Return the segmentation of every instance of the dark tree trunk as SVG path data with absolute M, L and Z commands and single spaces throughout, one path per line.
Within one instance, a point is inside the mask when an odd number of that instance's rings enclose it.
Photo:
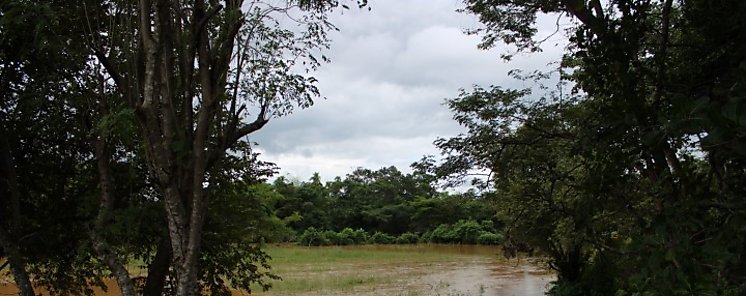
M 10 215 L 4 213 L 6 209 L 0 207 L 0 223 L 5 223 L 10 226 L 10 233 L 0 227 L 0 245 L 7 257 L 10 268 L 17 286 L 22 296 L 33 296 L 34 292 L 31 283 L 30 278 L 25 268 L 25 261 L 17 241 L 13 241 L 14 232 L 18 232 L 20 228 L 20 194 L 15 166 L 6 132 L 4 129 L 0 131 L 0 194 L 2 203 L 10 207 L 7 211 Z M 9 218 L 11 221 L 3 221 L 3 218 Z
M 99 178 L 100 199 L 98 213 L 89 232 L 89 236 L 92 242 L 93 249 L 99 257 L 108 267 L 115 279 L 120 289 L 121 294 L 125 296 L 135 296 L 136 294 L 133 282 L 128 271 L 117 254 L 113 252 L 106 239 L 106 238 L 98 232 L 105 228 L 114 208 L 114 185 L 110 165 L 110 148 L 104 135 L 98 135 L 94 140 L 94 150 Z M 100 104 L 101 115 L 106 115 L 109 111 L 106 103 L 103 98 Z M 102 79 L 100 94 L 103 94 L 103 81 Z
M 163 237 L 160 242 L 155 257 L 148 267 L 148 274 L 143 291 L 143 296 L 159 296 L 164 295 L 163 292 L 171 261 L 171 248 L 168 237 Z
M 7 257 L 10 269 L 19 290 L 19 295 L 24 296 L 35 296 L 29 276 L 25 268 L 25 262 L 17 245 L 9 240 L 8 235 L 2 230 L 0 230 L 0 244 Z

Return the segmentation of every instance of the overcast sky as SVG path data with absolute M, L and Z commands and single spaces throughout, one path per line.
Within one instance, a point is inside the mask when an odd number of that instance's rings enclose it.
M 313 75 L 319 80 L 319 89 L 326 100 L 317 100 L 312 107 L 272 121 L 249 140 L 257 143 L 263 160 L 274 162 L 281 168 L 280 175 L 306 180 L 315 172 L 319 172 L 324 181 L 345 175 L 358 167 L 374 169 L 393 165 L 406 172 L 410 172 L 409 165 L 424 155 L 439 155 L 432 143 L 436 138 L 454 136 L 463 131 L 452 119 L 452 113 L 443 105 L 444 99 L 456 97 L 460 88 L 469 88 L 473 85 L 513 87 L 528 87 L 524 83 L 507 77 L 507 72 L 512 69 L 536 70 L 545 69 L 550 62 L 557 61 L 562 51 L 560 35 L 545 43 L 544 53 L 518 56 L 508 63 L 500 59 L 500 54 L 509 50 L 503 47 L 487 51 L 476 49 L 480 37 L 463 34 L 465 29 L 478 27 L 479 23 L 474 16 L 455 12 L 464 5 L 459 0 L 377 0 L 370 3 L 371 11 L 353 9 L 332 14 L 332 21 L 341 31 L 331 34 L 332 48 L 325 54 L 333 60 Z M 554 31 L 555 19 L 547 17 L 541 21 L 540 34 L 547 35 Z

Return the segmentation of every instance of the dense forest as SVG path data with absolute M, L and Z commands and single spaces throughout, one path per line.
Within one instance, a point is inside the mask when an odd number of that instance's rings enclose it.
M 85 0 L 72 5 L 66 1 L 1 1 L 0 5 L 0 269 L 8 268 L 22 296 L 31 296 L 40 285 L 57 295 L 88 294 L 106 278 L 115 278 L 122 295 L 163 295 L 166 277 L 175 279 L 175 295 L 230 295 L 230 289 L 250 290 L 252 283 L 267 287 L 269 258 L 261 249 L 261 242 L 296 241 L 302 244 L 401 243 L 521 243 L 540 249 L 557 275 L 550 295 L 746 295 L 746 17 L 746 0 L 465 0 L 462 12 L 477 16 L 481 25 L 469 32 L 481 36 L 483 49 L 507 45 L 504 58 L 541 51 L 543 39 L 537 37 L 536 14 L 550 14 L 570 22 L 561 30 L 570 39 L 562 59 L 553 72 L 512 73 L 541 87 L 529 89 L 476 86 L 445 102 L 466 133 L 434 141 L 443 155 L 417 160 L 410 175 L 393 168 L 361 169 L 323 184 L 318 175 L 301 182 L 276 177 L 273 165 L 262 160 L 246 137 L 276 118 L 310 106 L 320 94 L 315 79 L 307 74 L 329 60 L 317 53 L 331 45 L 327 33 L 337 28 L 327 20 L 331 10 L 364 8 L 369 1 L 298 0 L 267 3 L 260 1 Z M 476 173 L 483 176 L 473 183 L 476 189 L 462 193 L 443 193 L 434 183 L 461 184 Z M 148 276 L 134 279 L 126 266 L 138 261 Z
M 270 183 L 262 183 L 249 186 L 248 190 L 262 198 L 262 205 L 267 210 L 260 238 L 267 242 L 295 242 L 305 245 L 342 245 L 371 243 L 382 244 L 442 243 L 495 245 L 501 243 L 504 238 L 499 230 L 503 224 L 495 216 L 496 212 L 492 201 L 483 198 L 474 192 L 458 193 L 437 192 L 432 183 L 434 176 L 419 172 L 404 174 L 393 166 L 374 171 L 360 167 L 342 179 L 338 177 L 333 181 L 322 183 L 318 174 L 304 182 L 291 182 L 282 176 Z

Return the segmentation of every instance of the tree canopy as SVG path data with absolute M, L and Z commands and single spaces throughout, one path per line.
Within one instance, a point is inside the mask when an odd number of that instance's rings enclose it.
M 469 130 L 466 135 L 435 141 L 447 157 L 438 171 L 443 175 L 462 176 L 475 169 L 488 171 L 487 186 L 498 203 L 498 212 L 506 224 L 506 234 L 542 248 L 551 255 L 550 264 L 559 274 L 551 295 L 736 295 L 744 293 L 744 261 L 743 220 L 746 209 L 743 198 L 744 148 L 743 127 L 744 69 L 745 21 L 740 15 L 746 7 L 742 1 L 514 1 L 468 0 L 465 11 L 477 15 L 485 26 L 473 31 L 483 36 L 482 47 L 491 47 L 503 42 L 516 45 L 520 50 L 539 51 L 535 27 L 536 13 L 564 14 L 575 21 L 567 30 L 570 42 L 561 64 L 561 84 L 571 82 L 574 87 L 569 93 L 561 86 L 544 94 L 521 90 L 476 87 L 447 102 L 458 122 Z
M 257 199 L 235 185 L 262 182 L 274 169 L 257 160 L 245 136 L 262 128 L 270 119 L 290 114 L 294 109 L 310 107 L 318 93 L 311 72 L 327 59 L 313 56 L 331 45 L 326 32 L 336 28 L 326 19 L 329 11 L 344 4 L 334 1 L 175 1 L 83 1 L 74 7 L 63 1 L 7 1 L 0 5 L 0 76 L 0 124 L 1 188 L 0 245 L 23 295 L 34 295 L 29 274 L 55 294 L 91 293 L 90 285 L 102 285 L 101 278 L 113 276 L 123 295 L 134 295 L 139 288 L 147 295 L 162 295 L 166 277 L 175 279 L 175 295 L 194 295 L 205 289 L 224 294 L 228 284 L 245 289 L 263 277 L 254 266 L 266 263 L 266 255 L 249 245 L 250 235 L 224 236 L 247 225 L 221 222 L 220 217 L 251 215 L 241 222 L 250 225 L 262 222 L 266 215 L 255 210 Z M 140 288 L 124 265 L 135 258 L 145 262 L 149 275 Z

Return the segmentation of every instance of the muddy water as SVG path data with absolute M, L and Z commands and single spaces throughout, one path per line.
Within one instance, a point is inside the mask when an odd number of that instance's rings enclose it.
M 358 291 L 341 295 L 444 295 L 465 296 L 469 295 L 490 296 L 535 296 L 544 295 L 548 288 L 550 282 L 556 278 L 554 274 L 546 270 L 546 265 L 536 258 L 528 258 L 505 260 L 496 248 L 477 246 L 419 246 L 418 251 L 423 252 L 456 253 L 464 256 L 457 259 L 429 264 L 409 265 L 402 265 L 391 267 L 388 272 L 400 275 L 401 279 L 385 286 L 380 286 L 367 291 Z
M 555 278 L 551 273 L 541 269 L 535 261 L 522 260 L 522 262 L 508 262 L 491 258 L 475 258 L 474 260 L 459 262 L 438 266 L 431 273 L 413 280 L 421 285 L 420 294 L 425 295 L 431 293 L 445 295 L 508 295 L 525 296 L 544 295 L 550 282 Z

